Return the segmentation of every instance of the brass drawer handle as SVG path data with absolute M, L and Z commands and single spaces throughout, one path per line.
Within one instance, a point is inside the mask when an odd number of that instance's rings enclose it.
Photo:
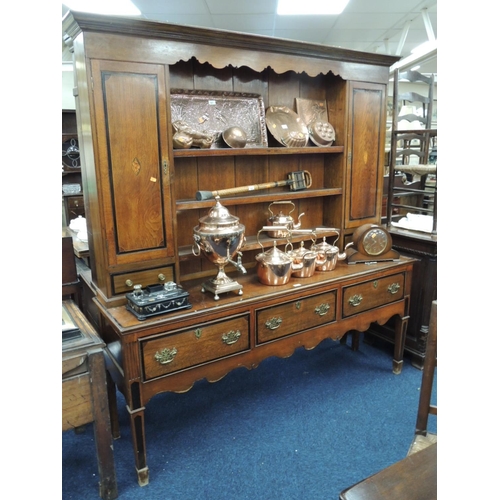
M 241 334 L 239 330 L 234 331 L 232 330 L 222 335 L 222 340 L 226 345 L 230 345 L 236 343 L 239 339 L 241 336 Z
M 363 297 L 360 295 L 355 295 L 348 299 L 349 304 L 354 307 L 358 306 L 361 304 Z
M 177 349 L 175 347 L 171 349 L 167 348 L 164 348 L 161 352 L 156 352 L 155 356 L 154 356 L 156 361 L 163 365 L 171 363 L 174 359 L 177 353 Z
M 132 287 L 133 285 L 133 281 L 129 279 L 128 278 L 125 282 L 125 285 L 128 287 Z
M 266 328 L 270 330 L 274 330 L 280 327 L 282 320 L 280 317 L 274 317 L 270 319 L 265 323 Z
M 392 283 L 392 284 L 388 286 L 388 292 L 393 295 L 397 293 L 399 291 L 400 287 L 401 286 L 397 283 Z
M 330 305 L 326 303 L 323 303 L 321 304 L 315 308 L 315 313 L 319 315 L 319 316 L 323 316 L 327 314 L 330 308 Z
M 161 281 L 165 281 L 166 278 L 164 274 L 162 273 L 161 272 L 158 276 L 158 280 Z

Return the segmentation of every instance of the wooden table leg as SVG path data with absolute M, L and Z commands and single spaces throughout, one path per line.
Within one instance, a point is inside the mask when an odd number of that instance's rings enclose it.
M 393 373 L 400 374 L 402 370 L 403 364 L 403 358 L 407 327 L 409 316 L 395 316 L 395 336 L 393 366 Z
M 347 345 L 347 339 L 350 334 L 351 337 L 351 348 L 354 352 L 355 351 L 359 350 L 359 344 L 360 332 L 355 330 L 351 330 L 347 332 L 341 337 L 340 342 L 343 345 Z
M 132 440 L 135 453 L 135 460 L 138 483 L 141 486 L 146 486 L 149 482 L 149 469 L 146 463 L 145 429 L 144 426 L 144 406 L 135 410 L 131 410 L 129 405 L 127 405 L 127 410 L 129 411 L 131 422 Z
M 89 372 L 92 378 L 92 382 L 90 385 L 93 404 L 94 431 L 98 464 L 98 468 L 100 479 L 100 495 L 103 500 L 115 500 L 118 496 L 112 439 L 107 392 L 105 361 L 103 352 L 101 350 L 94 353 L 90 353 L 88 358 L 89 366 Z

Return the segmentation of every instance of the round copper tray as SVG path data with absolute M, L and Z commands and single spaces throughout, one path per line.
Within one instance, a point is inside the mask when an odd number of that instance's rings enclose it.
M 266 112 L 266 123 L 269 131 L 277 141 L 287 147 L 305 147 L 309 139 L 309 132 L 307 127 L 299 115 L 286 106 L 270 106 Z

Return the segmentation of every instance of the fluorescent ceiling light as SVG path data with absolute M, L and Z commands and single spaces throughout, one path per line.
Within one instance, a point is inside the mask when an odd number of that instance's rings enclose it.
M 437 40 L 433 40 L 424 43 L 412 50 L 410 55 L 402 59 L 401 59 L 391 66 L 390 70 L 390 74 L 392 74 L 396 68 L 403 69 L 413 67 L 433 57 L 437 57 Z
M 278 0 L 277 15 L 337 15 L 341 13 L 349 2 L 349 0 Z
M 411 50 L 411 54 L 421 54 L 426 53 L 432 50 L 436 47 L 437 44 L 437 40 L 428 40 Z
M 66 0 L 62 3 L 72 10 L 97 14 L 112 15 L 135 16 L 141 15 L 141 11 L 133 4 L 131 0 Z

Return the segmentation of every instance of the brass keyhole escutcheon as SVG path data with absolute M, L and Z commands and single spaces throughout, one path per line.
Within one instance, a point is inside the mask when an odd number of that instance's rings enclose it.
M 196 338 L 199 339 L 200 339 L 202 334 L 202 330 L 199 328 L 197 328 L 194 332 Z
M 373 287 L 376 288 L 378 287 L 378 280 L 375 280 L 373 283 Z
M 298 301 L 295 303 L 295 307 L 298 311 L 300 309 L 302 305 L 302 301 Z

